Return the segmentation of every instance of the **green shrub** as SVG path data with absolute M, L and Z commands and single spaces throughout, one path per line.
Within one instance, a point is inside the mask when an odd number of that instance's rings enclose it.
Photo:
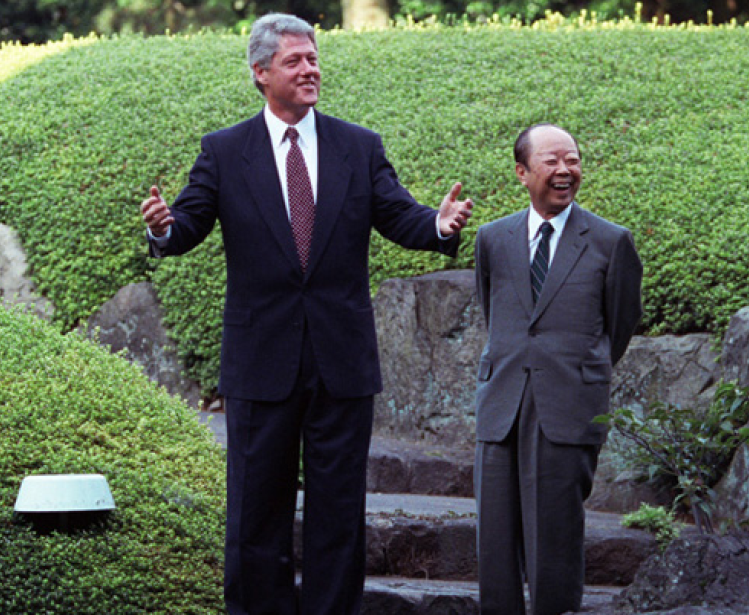
M 749 199 L 747 91 L 740 76 L 749 73 L 749 28 L 656 28 L 627 21 L 597 25 L 552 17 L 530 29 L 517 23 L 399 28 L 377 32 L 320 32 L 323 84 L 320 110 L 379 130 L 401 179 L 420 201 L 436 206 L 455 179 L 465 182 L 465 194 L 476 201 L 475 216 L 457 260 L 406 251 L 376 238 L 371 249 L 373 290 L 382 280 L 446 268 L 471 268 L 473 241 L 478 225 L 527 206 L 527 195 L 514 177 L 511 149 L 516 133 L 531 123 L 550 120 L 571 129 L 583 147 L 585 179 L 578 199 L 584 207 L 631 228 L 645 265 L 643 331 L 651 333 L 723 332 L 732 314 L 749 302 L 748 267 Z M 168 201 L 175 199 L 197 154 L 201 134 L 241 121 L 261 109 L 262 100 L 251 84 L 244 57 L 246 36 L 207 33 L 191 36 L 127 37 L 69 42 L 39 61 L 39 48 L 30 48 L 33 62 L 12 45 L 0 48 L 0 220 L 16 228 L 24 243 L 37 287 L 55 303 L 57 323 L 67 331 L 129 282 L 153 279 L 165 307 L 175 341 L 191 375 L 209 389 L 216 385 L 223 287 L 223 258 L 218 231 L 193 255 L 160 263 L 148 260 L 138 207 L 153 182 L 160 184 Z
M 222 613 L 222 550 L 225 498 L 223 455 L 209 431 L 198 423 L 195 412 L 148 381 L 137 367 L 74 334 L 64 336 L 35 317 L 0 310 L 0 536 L 0 610 L 3 615 L 41 613 L 66 615 L 160 613 L 164 615 Z M 22 479 L 31 474 L 102 473 L 108 480 L 117 507 L 107 521 L 82 532 L 38 534 L 26 519 L 14 517 L 13 507 Z
M 622 524 L 624 527 L 640 529 L 644 530 L 653 534 L 662 550 L 673 540 L 679 536 L 682 527 L 676 523 L 674 513 L 660 506 L 651 506 L 643 502 L 637 511 L 624 515 L 622 519 Z
M 728 468 L 736 450 L 749 439 L 749 389 L 740 387 L 734 383 L 721 382 L 716 389 L 712 403 L 705 411 L 660 402 L 653 404 L 643 416 L 628 408 L 621 408 L 610 414 L 596 417 L 595 422 L 609 424 L 621 437 L 636 445 L 629 450 L 628 462 L 651 478 L 666 478 L 677 492 L 673 503 L 689 506 L 699 531 L 712 534 L 714 527 L 712 518 L 716 495 L 713 488 Z

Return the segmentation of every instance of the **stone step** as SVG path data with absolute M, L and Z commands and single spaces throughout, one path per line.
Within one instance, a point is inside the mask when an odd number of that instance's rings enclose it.
M 473 497 L 473 480 L 474 450 L 454 449 L 442 446 L 410 442 L 375 436 L 370 447 L 367 479 L 368 491 L 378 493 L 406 493 L 468 497 Z
M 476 527 L 475 504 L 474 499 L 406 494 L 367 494 L 367 574 L 373 576 L 400 577 L 412 579 L 455 580 L 474 581 L 477 577 L 475 535 Z M 624 586 L 630 584 L 641 563 L 658 549 L 654 538 L 646 532 L 622 528 L 620 515 L 588 511 L 586 525 L 586 583 L 593 585 Z M 299 493 L 296 532 L 300 539 L 301 529 L 303 493 Z M 302 553 L 297 551 L 297 558 L 301 560 Z
M 391 493 L 369 493 L 367 499 L 367 572 L 371 575 L 444 580 L 475 580 L 477 573 L 475 550 L 476 508 L 473 498 L 454 495 L 424 495 L 396 492 L 403 490 L 419 490 L 434 494 L 441 482 L 447 491 L 462 495 L 469 491 L 473 454 L 468 451 L 456 451 L 374 437 L 369 472 L 371 487 Z M 657 549 L 654 538 L 646 532 L 622 528 L 620 515 L 588 510 L 586 526 L 586 584 L 621 586 L 631 583 L 638 566 Z M 208 424 L 218 440 L 225 446 L 226 438 L 225 414 L 212 412 Z M 301 533 L 301 511 L 297 516 L 297 533 Z M 303 495 L 300 491 L 298 506 L 300 512 Z M 205 421 L 208 413 L 201 413 L 201 420 Z
M 413 493 L 431 495 L 444 495 L 464 497 L 473 497 L 473 472 L 474 454 L 472 450 L 452 450 L 446 447 L 415 443 L 375 436 L 371 442 L 367 478 L 369 491 L 385 493 Z M 208 426 L 213 433 L 218 443 L 225 447 L 227 442 L 226 419 L 224 412 L 213 412 L 203 411 L 198 413 L 199 420 Z
M 478 583 L 472 582 L 427 580 L 421 579 L 408 579 L 393 577 L 368 577 L 365 584 L 365 591 L 362 610 L 362 615 L 381 615 L 385 613 L 392 615 L 477 615 L 479 611 L 479 600 Z M 589 613 L 608 606 L 621 591 L 621 587 L 586 586 L 584 591 L 582 609 Z
M 465 581 L 451 581 L 394 577 L 366 576 L 361 615 L 428 615 L 479 615 L 479 591 L 477 582 Z M 622 591 L 622 587 L 596 586 L 585 586 L 581 611 L 593 615 L 597 613 L 612 615 L 609 611 L 612 602 Z M 525 587 L 525 596 L 528 609 L 530 609 L 527 587 Z M 301 575 L 297 574 L 297 590 L 301 582 Z

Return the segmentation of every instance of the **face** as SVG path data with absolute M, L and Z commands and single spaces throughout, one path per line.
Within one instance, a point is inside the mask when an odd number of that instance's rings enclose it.
M 530 134 L 530 153 L 527 167 L 521 163 L 516 164 L 516 173 L 520 181 L 528 190 L 533 206 L 543 218 L 548 219 L 560 213 L 572 202 L 579 188 L 582 178 L 581 161 L 578 149 L 572 137 L 561 129 L 550 126 L 542 126 L 532 130 Z
M 295 124 L 305 116 L 309 109 L 317 103 L 320 89 L 320 74 L 317 49 L 311 40 L 306 35 L 283 35 L 280 40 L 279 50 L 273 55 L 269 68 L 265 69 L 256 64 L 253 68 L 258 82 L 263 86 L 265 96 L 272 112 L 288 124 Z

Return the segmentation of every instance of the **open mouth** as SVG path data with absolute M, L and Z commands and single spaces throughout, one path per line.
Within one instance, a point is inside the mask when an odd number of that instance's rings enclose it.
M 567 181 L 569 182 L 555 182 L 551 184 L 552 188 L 556 190 L 563 191 L 569 190 L 572 186 L 572 181 Z

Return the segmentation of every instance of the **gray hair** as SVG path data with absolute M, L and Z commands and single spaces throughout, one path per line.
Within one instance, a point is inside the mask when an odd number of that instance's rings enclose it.
M 270 13 L 254 22 L 251 32 L 247 52 L 247 59 L 255 86 L 263 93 L 263 86 L 258 83 L 253 67 L 257 64 L 261 69 L 269 69 L 273 55 L 279 50 L 281 37 L 285 35 L 302 35 L 307 36 L 317 48 L 314 28 L 305 21 L 292 15 L 277 13 Z

